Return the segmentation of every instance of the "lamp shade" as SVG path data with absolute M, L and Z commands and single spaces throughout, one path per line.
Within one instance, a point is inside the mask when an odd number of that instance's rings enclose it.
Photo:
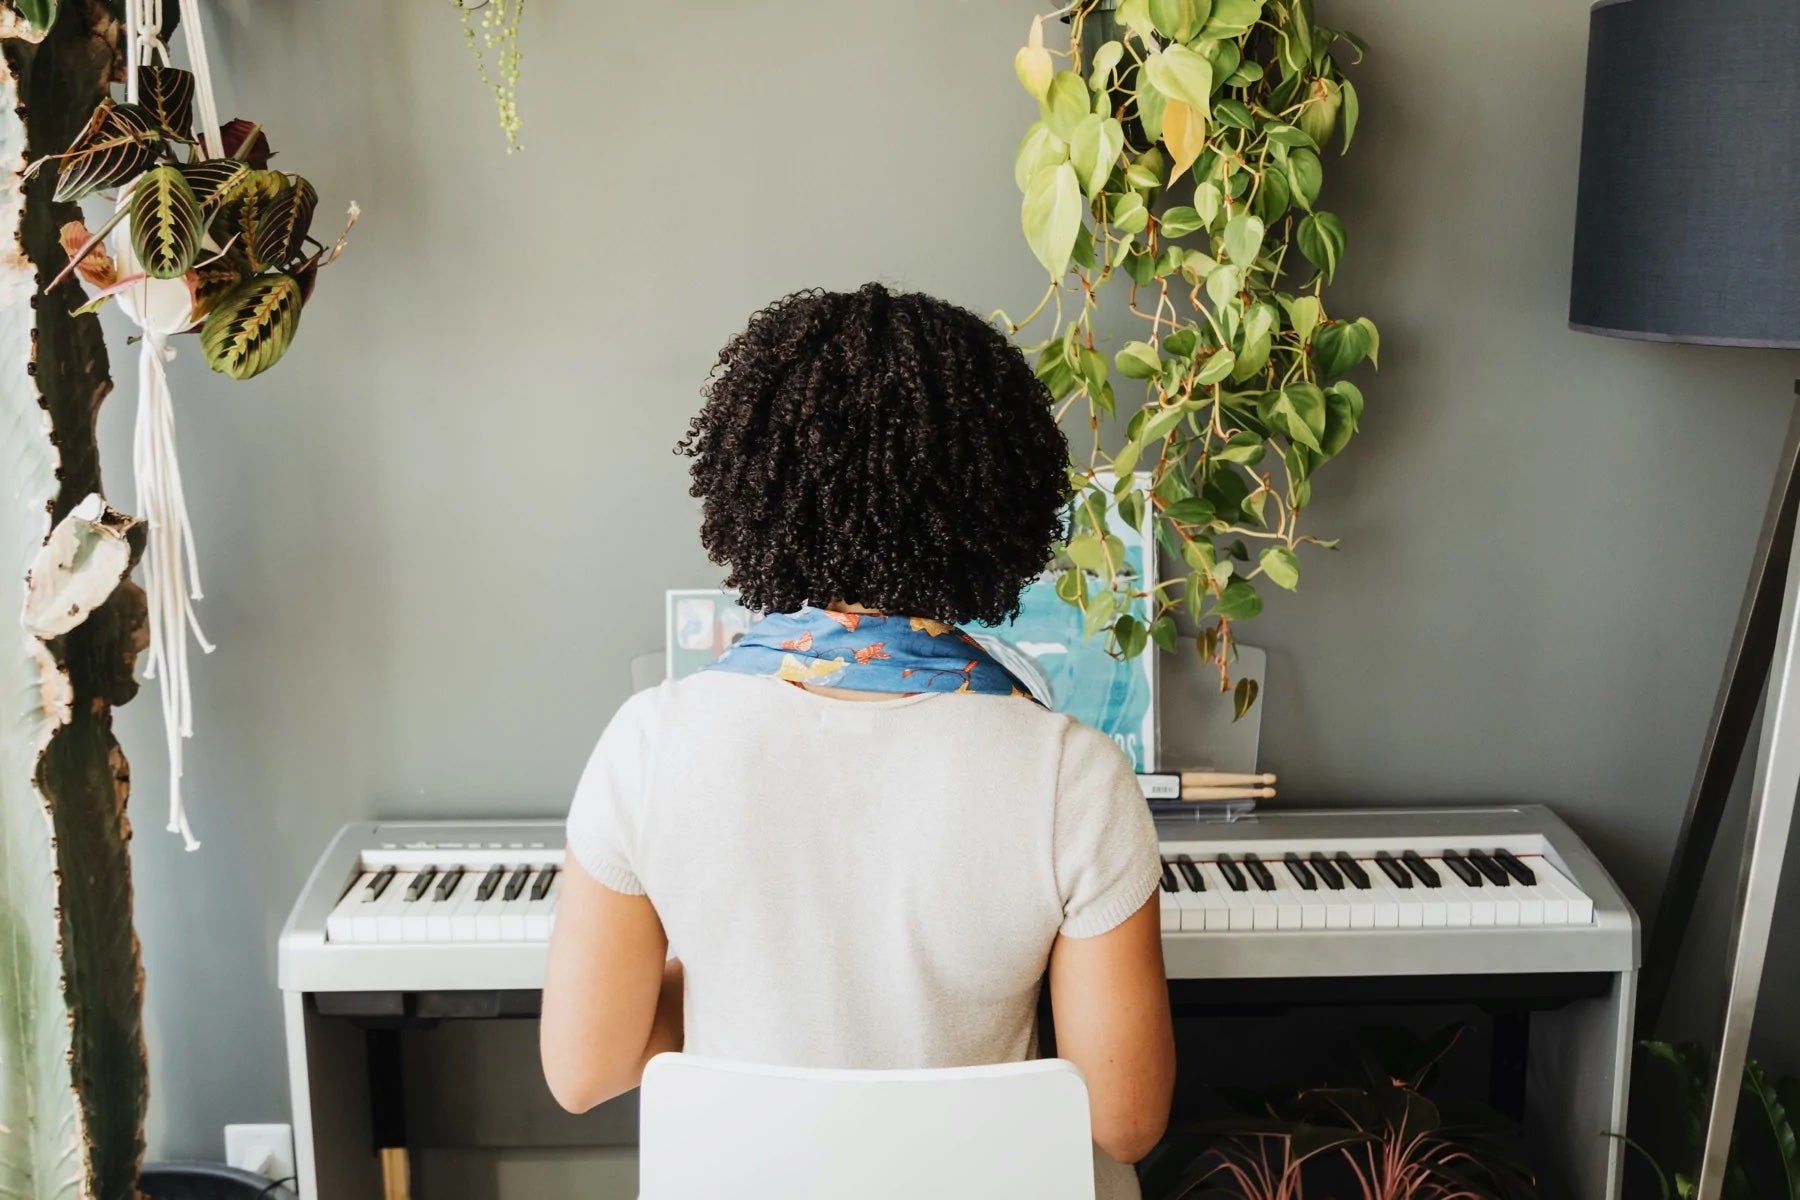
M 1800 347 L 1800 0 L 1601 0 L 1591 11 L 1570 309 L 1571 328 L 1614 336 L 1727 345 Z

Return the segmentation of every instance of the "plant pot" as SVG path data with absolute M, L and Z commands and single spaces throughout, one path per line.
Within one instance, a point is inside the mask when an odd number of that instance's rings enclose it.
M 220 1164 L 200 1162 L 179 1162 L 147 1165 L 142 1170 L 139 1187 L 142 1194 L 150 1200 L 295 1200 L 295 1194 L 285 1186 L 254 1173 Z

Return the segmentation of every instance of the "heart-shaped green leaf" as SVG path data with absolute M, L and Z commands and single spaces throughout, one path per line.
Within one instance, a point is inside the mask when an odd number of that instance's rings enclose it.
M 199 203 L 182 173 L 173 165 L 164 165 L 145 171 L 132 189 L 129 204 L 130 237 L 133 250 L 149 277 L 160 279 L 176 278 L 185 274 L 196 262 L 205 230 Z
M 1081 215 L 1083 204 L 1080 186 L 1073 166 L 1065 162 L 1058 166 L 1041 172 L 1029 183 L 1022 206 L 1022 224 L 1027 241 L 1034 253 L 1053 279 L 1060 279 L 1066 271 L 1082 221 Z
M 238 380 L 248 379 L 271 367 L 285 353 L 297 330 L 302 300 L 299 284 L 286 273 L 272 273 L 252 278 L 222 299 L 205 320 L 200 336 L 203 352 L 211 368 Z
M 1303 255 L 1330 281 L 1345 249 L 1345 231 L 1340 219 L 1330 212 L 1315 212 L 1302 219 L 1296 230 L 1297 243 Z
M 1296 589 L 1299 575 L 1299 565 L 1297 557 L 1292 550 L 1285 546 L 1274 546 L 1263 549 L 1260 556 L 1260 564 L 1265 576 L 1278 586 L 1290 591 Z
M 1166 98 L 1183 102 L 1204 118 L 1210 110 L 1213 75 L 1211 64 L 1204 56 L 1182 44 L 1169 45 L 1148 57 L 1144 68 L 1153 87 Z

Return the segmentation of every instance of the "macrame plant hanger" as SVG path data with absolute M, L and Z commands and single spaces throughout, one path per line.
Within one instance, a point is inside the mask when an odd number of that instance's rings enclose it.
M 202 597 L 192 526 L 188 515 L 176 454 L 174 412 L 166 367 L 176 355 L 169 338 L 192 327 L 192 290 L 185 279 L 158 280 L 145 277 L 131 249 L 128 231 L 122 225 L 111 241 L 121 271 L 141 278 L 120 293 L 121 306 L 142 331 L 133 458 L 138 512 L 148 521 L 148 540 L 143 559 L 149 638 L 144 675 L 157 682 L 164 719 L 169 768 L 169 831 L 181 833 L 188 850 L 199 848 L 186 815 L 182 792 L 183 740 L 193 733 L 188 633 L 205 653 L 213 649 L 201 630 L 192 602 Z M 221 127 L 212 87 L 197 0 L 177 0 L 193 77 L 199 157 L 217 157 Z M 164 0 L 127 0 L 127 101 L 139 100 L 138 66 L 169 65 L 169 50 L 162 40 Z

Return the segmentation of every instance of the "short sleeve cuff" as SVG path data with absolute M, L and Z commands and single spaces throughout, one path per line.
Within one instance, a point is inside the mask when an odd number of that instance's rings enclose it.
M 1066 917 L 1060 929 L 1061 935 L 1073 938 L 1090 938 L 1109 932 L 1138 911 L 1159 886 L 1162 868 L 1160 858 L 1150 857 L 1137 872 L 1123 876 L 1116 884 L 1077 912 Z
M 645 888 L 631 869 L 615 856 L 605 853 L 588 839 L 579 836 L 572 826 L 568 831 L 568 849 L 580 866 L 595 880 L 614 892 L 626 895 L 645 895 Z

